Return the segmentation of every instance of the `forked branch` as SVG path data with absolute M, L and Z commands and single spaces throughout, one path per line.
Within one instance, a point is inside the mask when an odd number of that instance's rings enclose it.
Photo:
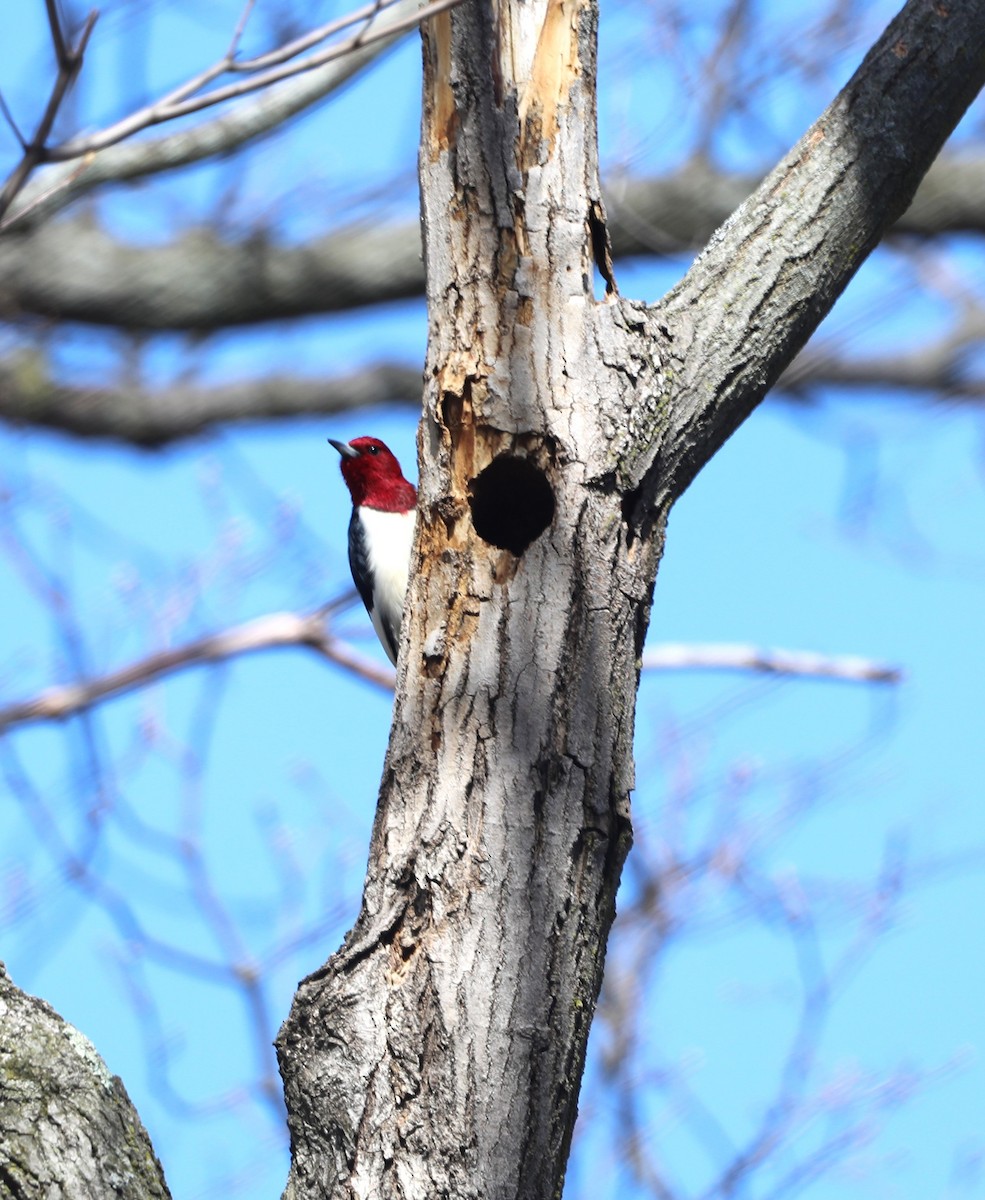
M 21 190 L 33 170 L 41 163 L 65 162 L 90 156 L 143 130 L 260 91 L 293 76 L 301 75 L 412 29 L 422 21 L 455 6 L 462 0 L 433 0 L 406 13 L 400 0 L 377 0 L 270 52 L 248 60 L 236 57 L 245 22 L 252 6 L 248 3 L 225 53 L 213 64 L 150 104 L 96 133 L 49 146 L 48 139 L 62 99 L 81 68 L 83 53 L 97 15 L 93 10 L 75 47 L 69 50 L 58 22 L 54 0 L 46 0 L 59 70 L 45 113 L 31 142 L 24 147 L 23 158 L 0 191 L 0 219 Z M 306 51 L 354 24 L 360 27 L 350 36 L 305 56 Z M 380 15 L 390 8 L 401 9 L 401 15 L 389 21 L 379 21 Z M 235 83 L 212 87 L 223 75 L 242 76 Z M 39 199 L 47 199 L 47 190 Z
M 8 113 L 8 119 L 22 144 L 22 157 L 0 192 L 0 218 L 34 169 L 45 158 L 47 141 L 62 103 L 82 66 L 85 50 L 98 15 L 96 9 L 90 12 L 74 47 L 66 37 L 61 25 L 56 0 L 46 0 L 46 9 L 57 66 L 57 74 L 42 117 L 31 140 L 25 144 Z

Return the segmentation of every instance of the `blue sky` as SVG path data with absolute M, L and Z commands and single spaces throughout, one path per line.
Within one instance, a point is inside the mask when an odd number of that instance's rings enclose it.
M 672 513 L 649 641 L 740 642 L 863 656 L 901 666 L 906 680 L 897 690 L 704 674 L 645 676 L 640 690 L 635 815 L 640 863 L 701 845 L 720 828 L 772 902 L 808 903 L 819 962 L 836 979 L 810 1082 L 818 1107 L 788 1150 L 737 1193 L 760 1200 L 848 1113 L 840 1101 L 867 1106 L 857 1142 L 804 1196 L 965 1197 L 980 1192 L 982 1069 L 982 718 L 985 485 L 980 414 L 925 398 L 840 394 L 799 406 L 769 400 L 721 451 Z M 297 980 L 331 953 L 355 915 L 390 713 L 389 698 L 296 650 L 189 673 L 104 706 L 89 721 L 17 731 L 0 743 L 0 953 L 16 982 L 47 999 L 92 1039 L 141 1109 L 176 1196 L 280 1194 L 287 1163 L 278 1111 L 250 1093 Z M 382 410 L 342 419 L 218 433 L 156 456 L 22 430 L 1 431 L 0 696 L 5 702 L 268 611 L 310 609 L 348 586 L 344 541 L 349 503 L 325 438 L 374 432 L 411 468 L 415 458 L 415 414 Z M 746 915 L 722 872 L 695 881 L 679 895 L 681 932 L 647 967 L 639 1074 L 673 1080 L 643 1101 L 645 1147 L 682 1196 L 699 1196 L 767 1110 L 797 1013 L 799 978 L 794 944 L 768 910 Z M 225 214 L 235 229 L 275 213 L 278 235 L 297 240 L 331 223 L 325 212 L 363 213 L 365 194 L 384 190 L 388 212 L 412 212 L 419 50 L 411 41 L 329 107 L 296 123 L 291 137 L 251 152 Z M 676 164 L 700 130 L 701 98 L 679 95 L 681 79 L 697 87 L 718 8 L 699 4 L 673 59 L 669 26 L 632 5 L 602 14 L 603 161 L 635 173 Z M 169 336 L 142 349 L 143 377 L 223 379 L 273 369 L 344 370 L 379 356 L 420 362 L 426 323 L 419 303 L 217 337 L 201 348 Z M 109 10 L 92 59 L 81 124 L 93 123 L 142 90 L 166 85 L 223 51 L 233 15 L 172 3 L 145 32 L 131 9 Z M 851 42 L 806 84 L 782 73 L 755 93 L 752 114 L 730 116 L 713 150 L 729 166 L 764 166 L 811 120 L 892 8 L 870 5 Z M 917 296 L 912 264 L 890 250 L 859 275 L 825 329 L 855 351 L 888 342 L 905 347 L 946 324 L 949 305 Z M 190 215 L 211 213 L 225 182 L 211 167 L 110 197 L 99 212 L 133 239 L 162 239 Z M 614 1148 L 620 1112 L 593 1056 L 567 1195 L 641 1196 Z M 266 968 L 261 1029 L 237 989 L 159 961 L 120 919 L 125 906 L 150 936 L 210 961 L 258 961 Z M 0 81 L 15 111 L 29 113 L 41 4 L 17 7 L 22 62 L 0 51 Z M 70 377 L 99 380 L 119 362 L 120 345 L 81 328 L 58 342 L 57 358 Z M 92 898 L 71 885 L 41 815 L 81 854 L 114 898 Z M 622 294 L 656 300 L 687 264 L 620 266 Z M 955 239 L 938 261 L 969 288 L 978 283 L 980 250 Z M 368 620 L 352 608 L 342 626 L 367 654 L 378 654 Z M 715 1115 L 716 1135 L 701 1135 L 681 1106 L 684 1091 Z M 757 67 L 768 77 L 789 43 L 776 29 Z M 889 865 L 901 891 L 880 910 L 872 896 Z M 55 620 L 43 592 L 55 581 L 72 620 Z M 639 883 L 630 865 L 621 907 L 630 913 Z M 633 950 L 616 928 L 613 972 Z M 190 859 L 172 852 L 182 835 L 197 849 Z M 764 4 L 755 20 L 794 19 Z

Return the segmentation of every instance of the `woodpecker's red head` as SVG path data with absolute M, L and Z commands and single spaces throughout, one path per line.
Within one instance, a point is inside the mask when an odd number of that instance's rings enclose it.
M 329 439 L 330 443 L 341 455 L 341 472 L 350 492 L 354 506 L 362 506 L 387 512 L 406 512 L 415 508 L 417 500 L 416 487 L 403 477 L 398 461 L 386 445 L 375 437 L 361 436 L 347 443 Z

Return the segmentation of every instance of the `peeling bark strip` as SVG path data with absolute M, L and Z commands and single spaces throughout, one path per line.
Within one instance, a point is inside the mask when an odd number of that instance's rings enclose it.
M 591 0 L 471 0 L 426 27 L 421 172 L 430 322 L 421 431 L 418 542 L 403 631 L 396 706 L 360 916 L 341 950 L 302 985 L 278 1040 L 293 1149 L 289 1198 L 545 1200 L 560 1193 L 619 876 L 630 841 L 633 712 L 639 662 L 667 512 L 696 471 L 752 409 L 904 203 L 985 74 L 985 32 L 976 3 L 910 3 L 824 118 L 718 235 L 678 289 L 656 307 L 619 299 L 612 284 L 601 302 L 593 296 L 593 263 L 608 264 L 595 135 L 595 7 Z

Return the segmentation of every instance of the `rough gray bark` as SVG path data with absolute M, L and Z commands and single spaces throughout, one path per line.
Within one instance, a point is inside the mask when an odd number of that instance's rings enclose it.
M 79 1031 L 62 1020 L 45 1002 L 17 990 L 0 962 L 0 1200 L 45 1200 L 57 1196 L 98 1200 L 166 1200 L 170 1195 L 149 1139 L 119 1077 L 112 1076 L 90 1042 Z
M 620 870 L 629 845 L 632 725 L 639 659 L 667 512 L 698 470 L 763 396 L 915 189 L 918 181 L 985 76 L 985 32 L 977 3 L 910 2 L 839 98 L 712 242 L 679 287 L 655 307 L 618 299 L 612 289 L 594 141 L 594 7 L 586 0 L 537 0 L 489 7 L 473 2 L 430 23 L 425 36 L 425 110 L 421 165 L 431 321 L 420 451 L 419 531 L 399 668 L 397 701 L 360 916 L 341 950 L 303 984 L 277 1041 L 293 1139 L 289 1197 L 550 1197 L 560 1190 Z M 593 261 L 610 283 L 606 297 L 593 296 Z
M 0 301 L 8 313 L 46 316 L 137 331 L 182 330 L 210 331 L 218 328 L 343 310 L 422 296 L 425 284 L 417 225 L 358 226 L 334 231 L 299 246 L 287 247 L 260 235 L 235 241 L 199 229 L 156 248 L 127 245 L 82 217 L 7 234 L 0 243 Z M 760 181 L 753 177 L 729 175 L 696 161 L 666 179 L 620 180 L 604 192 L 613 256 L 674 254 L 700 247 Z M 895 231 L 925 238 L 948 232 L 985 233 L 985 162 L 954 159 L 935 164 L 907 212 L 895 223 Z M 139 145 L 113 148 L 143 161 Z

